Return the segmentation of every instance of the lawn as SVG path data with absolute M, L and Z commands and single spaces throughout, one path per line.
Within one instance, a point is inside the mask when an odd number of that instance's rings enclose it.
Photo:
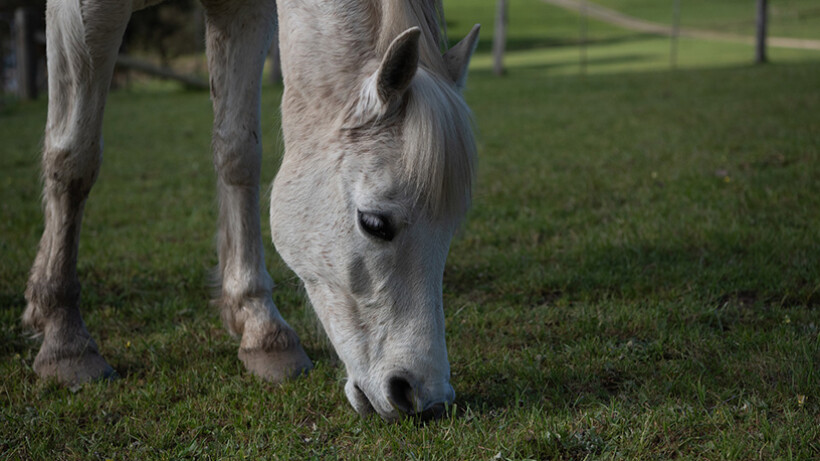
M 677 0 L 680 5 L 680 20 L 681 26 L 753 36 L 756 30 L 756 0 L 722 0 L 718 2 L 707 0 Z M 779 36 L 806 39 L 820 39 L 820 7 L 815 0 L 769 0 L 769 33 L 773 36 Z M 656 0 L 591 0 L 594 2 L 632 16 L 651 21 L 668 24 L 672 24 L 675 0 L 660 1 Z
M 505 64 L 512 67 L 536 67 L 544 69 L 548 75 L 577 75 L 581 73 L 582 52 L 578 45 L 581 38 L 581 20 L 579 14 L 535 0 L 508 1 L 509 26 Z M 641 71 L 670 70 L 672 41 L 667 37 L 660 37 L 628 30 L 588 18 L 586 24 L 585 72 L 596 74 Z M 682 2 L 681 22 L 685 26 L 752 36 L 754 32 L 754 2 L 739 0 L 707 3 L 699 0 Z M 492 59 L 489 53 L 492 41 L 495 8 L 494 1 L 478 2 L 472 0 L 449 0 L 445 2 L 450 40 L 455 41 L 464 35 L 475 22 L 483 24 L 478 56 L 473 61 L 474 69 L 492 69 Z M 731 67 L 748 64 L 754 57 L 754 46 L 750 45 L 679 38 L 675 68 Z M 799 38 L 820 39 L 820 13 L 809 0 L 793 0 L 788 2 L 772 2 L 771 34 Z M 642 19 L 671 24 L 672 3 L 643 0 L 606 0 L 596 2 Z M 797 62 L 820 59 L 820 51 L 768 47 L 768 58 L 775 62 Z M 748 16 L 752 19 L 751 27 L 733 27 L 730 18 L 743 23 Z M 795 20 L 784 22 L 783 15 Z
M 758 67 L 742 64 L 746 49 L 728 49 L 735 62 L 713 60 L 681 69 L 590 66 L 580 79 L 577 64 L 553 65 L 548 60 L 563 47 L 544 48 L 547 39 L 513 49 L 530 60 L 513 61 L 505 78 L 491 77 L 480 54 L 465 94 L 476 115 L 480 161 L 473 208 L 452 247 L 444 279 L 445 314 L 456 404 L 449 418 L 422 426 L 358 418 L 343 395 L 343 370 L 323 336 L 296 279 L 266 241 L 267 265 L 278 285 L 273 299 L 298 332 L 317 367 L 308 377 L 276 387 L 246 374 L 236 357 L 237 343 L 225 333 L 209 300 L 208 275 L 214 265 L 215 179 L 209 154 L 210 106 L 207 93 L 184 92 L 171 85 L 125 89 L 111 94 L 105 122 L 106 158 L 86 210 L 80 253 L 84 316 L 104 355 L 123 377 L 115 382 L 91 384 L 76 392 L 37 379 L 30 367 L 38 345 L 19 327 L 25 281 L 42 228 L 37 156 L 47 107 L 44 100 L 10 106 L 0 113 L 0 455 L 9 459 L 355 459 L 359 458 L 448 459 L 815 459 L 820 456 L 820 97 L 820 59 L 786 61 Z M 277 108 L 281 88 L 265 87 L 263 106 L 264 181 L 273 179 L 281 153 Z M 470 21 L 452 20 L 451 37 Z M 531 11 L 561 12 L 534 1 Z M 610 56 L 604 41 L 589 51 Z M 710 44 L 692 41 L 707 57 Z M 262 205 L 264 232 L 268 237 L 266 203 Z

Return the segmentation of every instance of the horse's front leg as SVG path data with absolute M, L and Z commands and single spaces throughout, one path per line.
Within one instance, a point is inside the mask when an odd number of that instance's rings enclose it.
M 80 287 L 76 269 L 79 238 L 84 204 L 97 177 L 102 157 L 101 132 L 103 110 L 118 48 L 131 11 L 130 3 L 113 0 L 89 0 L 81 2 L 66 2 L 49 0 L 47 10 L 47 42 L 49 89 L 49 103 L 42 164 L 44 185 L 43 199 L 45 227 L 31 272 L 26 292 L 28 304 L 22 322 L 43 336 L 43 342 L 32 367 L 40 377 L 54 377 L 66 384 L 73 385 L 112 375 L 113 370 L 100 355 L 96 344 L 87 330 L 79 311 Z
M 305 353 L 296 334 L 280 315 L 271 298 L 273 283 L 265 267 L 260 224 L 259 189 L 261 158 L 260 102 L 262 69 L 272 37 L 275 11 L 273 0 L 252 0 L 232 2 L 205 0 L 208 55 L 214 111 L 213 150 L 219 199 L 219 228 L 218 245 L 221 292 L 219 300 L 223 320 L 232 334 L 242 336 L 238 356 L 250 372 L 269 381 L 277 382 L 301 374 L 313 366 Z

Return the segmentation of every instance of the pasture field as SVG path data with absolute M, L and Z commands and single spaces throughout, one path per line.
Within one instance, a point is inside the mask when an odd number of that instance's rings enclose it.
M 85 319 L 103 354 L 122 376 L 117 382 L 92 384 L 74 391 L 37 379 L 30 367 L 38 346 L 20 327 L 25 282 L 42 228 L 38 159 L 46 108 L 45 100 L 6 107 L 0 119 L 0 459 L 671 459 L 818 459 L 820 449 L 820 59 L 752 66 L 738 65 L 745 50 L 730 50 L 738 61 L 704 60 L 705 68 L 664 71 L 591 65 L 583 79 L 571 65 L 538 64 L 547 53 L 537 44 L 528 49 L 542 53 L 513 64 L 505 78 L 491 77 L 480 54 L 465 94 L 476 115 L 480 161 L 473 208 L 452 246 L 443 284 L 448 345 L 457 399 L 449 417 L 420 427 L 409 421 L 393 424 L 357 417 L 343 395 L 343 370 L 320 331 L 297 281 L 266 240 L 268 268 L 278 284 L 273 297 L 317 366 L 308 377 L 275 387 L 246 374 L 236 356 L 237 342 L 228 336 L 209 302 L 208 273 L 215 264 L 215 178 L 209 153 L 211 113 L 208 95 L 165 85 L 120 90 L 111 94 L 104 128 L 106 153 L 99 179 L 86 208 L 79 266 Z M 272 180 L 282 153 L 276 108 L 282 89 L 268 86 L 263 101 L 264 179 Z M 262 202 L 264 234 L 269 237 L 267 203 Z M 662 53 L 663 45 L 642 44 L 649 53 Z
M 509 28 L 504 63 L 511 68 L 539 68 L 549 75 L 579 75 L 581 55 L 578 45 L 580 38 L 580 18 L 578 13 L 559 8 L 538 0 L 508 1 Z M 592 74 L 661 70 L 670 70 L 670 39 L 623 29 L 588 17 L 586 28 L 586 70 Z M 754 36 L 754 2 L 743 0 L 712 1 L 700 0 L 682 1 L 681 26 Z M 475 23 L 483 24 L 477 55 L 472 62 L 474 69 L 492 69 L 491 47 L 495 10 L 495 1 L 478 2 L 474 0 L 446 0 L 445 4 L 449 38 L 453 42 L 464 36 Z M 749 64 L 754 58 L 754 46 L 742 44 L 679 38 L 676 63 L 676 68 L 730 67 Z M 770 1 L 772 12 L 770 34 L 803 39 L 820 39 L 820 11 L 813 0 Z M 641 19 L 670 24 L 672 20 L 672 2 L 648 0 L 604 0 L 594 2 Z M 767 53 L 772 62 L 795 62 L 820 59 L 820 51 L 779 48 L 769 46 Z
M 722 0 L 718 2 L 706 0 L 678 0 L 680 4 L 680 16 L 681 26 L 734 33 L 751 36 L 755 35 L 756 25 L 756 3 L 744 0 Z M 814 0 L 771 0 L 769 4 L 769 35 L 806 39 L 820 39 L 820 6 Z M 593 0 L 594 2 L 632 16 L 661 23 L 672 24 L 673 18 L 674 0 L 661 1 L 655 0 Z

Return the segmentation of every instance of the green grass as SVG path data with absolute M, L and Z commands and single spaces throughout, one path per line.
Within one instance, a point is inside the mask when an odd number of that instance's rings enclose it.
M 754 36 L 756 28 L 756 2 L 747 0 L 723 0 L 719 1 L 701 0 L 680 0 L 680 20 L 681 26 Z M 814 0 L 771 0 L 769 4 L 769 35 L 807 39 L 820 39 L 820 6 Z M 660 23 L 671 24 L 673 20 L 674 1 L 642 0 L 593 0 L 596 3 L 635 17 Z
M 504 64 L 514 68 L 528 67 L 541 68 L 549 75 L 577 75 L 581 72 L 580 31 L 580 16 L 576 13 L 535 0 L 509 1 L 509 27 Z M 596 74 L 670 69 L 670 39 L 627 30 L 605 23 L 589 19 L 587 25 L 586 72 Z M 445 3 L 448 20 L 448 35 L 452 43 L 464 36 L 475 23 L 482 24 L 479 54 L 473 61 L 473 69 L 484 70 L 493 68 L 490 53 L 493 33 L 495 2 L 476 2 L 472 0 L 449 0 Z M 754 58 L 754 46 L 748 45 L 681 38 L 678 45 L 676 68 L 733 67 L 750 63 Z M 686 26 L 751 35 L 755 30 L 736 30 L 718 21 L 734 17 L 744 17 L 740 3 L 754 5 L 745 1 L 712 2 L 708 5 L 683 2 L 682 24 Z M 597 2 L 641 18 L 666 23 L 671 23 L 671 3 L 637 0 L 627 2 L 613 0 Z M 769 47 L 768 58 L 775 62 L 795 62 L 820 59 L 820 50 L 798 50 Z M 786 30 L 781 35 L 802 38 L 820 38 L 820 14 L 801 19 L 810 33 L 792 23 L 783 24 Z M 793 0 L 794 11 L 812 10 L 811 2 Z M 779 21 L 776 16 L 772 20 L 772 35 L 777 35 Z M 669 7 L 668 18 L 658 13 Z M 771 2 L 774 10 L 780 2 Z
M 207 94 L 180 91 L 171 86 L 117 91 L 111 95 L 105 124 L 106 158 L 86 211 L 79 266 L 85 320 L 108 360 L 123 376 L 118 382 L 88 385 L 76 393 L 37 379 L 30 367 L 38 346 L 19 327 L 26 278 L 42 228 L 37 156 L 45 117 L 45 101 L 16 104 L 0 114 L 0 457 L 11 459 L 321 459 L 325 458 L 472 459 L 814 459 L 820 456 L 820 97 L 820 61 L 742 66 L 741 51 L 728 48 L 734 66 L 711 57 L 703 42 L 691 42 L 702 49 L 704 68 L 662 72 L 592 65 L 583 79 L 569 62 L 564 69 L 548 61 L 563 49 L 519 48 L 521 55 L 504 78 L 491 78 L 480 55 L 465 94 L 476 115 L 481 160 L 473 210 L 451 249 L 443 285 L 448 343 L 457 399 L 453 417 L 419 427 L 358 418 L 343 396 L 344 371 L 320 334 L 296 279 L 266 242 L 268 266 L 278 286 L 273 299 L 301 337 L 317 367 L 307 378 L 274 387 L 247 375 L 236 357 L 237 343 L 225 333 L 208 299 L 207 277 L 216 260 L 213 242 L 215 223 L 214 175 L 209 153 L 210 105 Z M 263 105 L 265 155 L 262 178 L 273 179 L 282 149 L 276 112 L 280 90 L 266 87 Z M 589 51 L 607 55 L 606 42 Z

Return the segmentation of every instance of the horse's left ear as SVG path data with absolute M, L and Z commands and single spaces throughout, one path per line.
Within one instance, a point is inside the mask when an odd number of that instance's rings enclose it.
M 366 122 L 378 119 L 386 115 L 392 107 L 396 107 L 396 102 L 400 100 L 412 81 L 418 67 L 420 30 L 417 26 L 405 31 L 393 40 L 384 56 L 376 72 L 369 75 L 364 81 L 355 105 L 347 116 L 345 127 L 356 127 Z
M 470 59 L 476 48 L 478 41 L 480 25 L 476 24 L 464 39 L 447 51 L 443 56 L 444 61 L 450 76 L 453 81 L 458 88 L 463 89 L 466 82 L 467 70 Z
M 404 92 L 410 84 L 417 70 L 419 57 L 419 48 L 420 28 L 412 27 L 401 34 L 393 40 L 384 56 L 378 69 L 377 86 L 378 95 L 382 102 L 386 104 Z

